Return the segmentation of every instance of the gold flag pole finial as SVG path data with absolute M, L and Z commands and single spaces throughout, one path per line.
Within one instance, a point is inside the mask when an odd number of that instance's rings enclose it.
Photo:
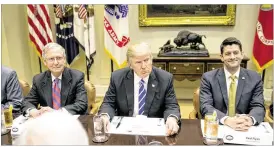
M 266 9 L 268 9 L 272 8 L 272 4 L 263 4 L 262 3 L 261 8 Z

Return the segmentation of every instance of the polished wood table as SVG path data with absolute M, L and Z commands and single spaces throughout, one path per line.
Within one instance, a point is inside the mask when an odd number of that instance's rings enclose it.
M 203 145 L 203 141 L 201 129 L 200 124 L 200 120 L 188 119 L 182 119 L 182 128 L 179 132 L 179 134 L 174 137 L 169 137 L 151 136 L 147 136 L 148 143 L 152 141 L 158 141 L 164 144 L 165 145 L 169 145 L 168 141 L 175 140 L 175 144 L 178 145 Z M 93 122 L 92 117 L 94 116 L 88 115 L 83 115 L 78 118 L 88 133 L 90 145 L 136 145 L 136 136 L 130 135 L 121 135 L 111 134 L 108 141 L 104 143 L 95 143 L 92 141 L 93 135 Z M 11 145 L 12 143 L 12 139 L 10 133 L 7 134 L 2 136 L 1 137 L 1 145 Z

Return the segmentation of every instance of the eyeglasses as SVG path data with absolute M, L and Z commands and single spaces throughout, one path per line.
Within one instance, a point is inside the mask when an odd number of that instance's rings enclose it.
M 51 63 L 52 63 L 56 60 L 59 62 L 63 60 L 65 58 L 63 57 L 54 57 L 50 58 L 47 58 L 46 60 Z

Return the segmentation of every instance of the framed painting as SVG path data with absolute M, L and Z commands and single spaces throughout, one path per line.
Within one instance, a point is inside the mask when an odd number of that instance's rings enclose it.
M 208 26 L 209 25 L 235 25 L 236 5 L 230 5 L 222 4 L 220 5 L 139 5 L 139 26 L 171 26 L 194 25 L 200 25 L 198 26 L 204 25 Z

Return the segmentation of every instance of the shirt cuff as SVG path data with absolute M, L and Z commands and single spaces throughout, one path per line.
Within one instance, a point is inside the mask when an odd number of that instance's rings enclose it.
M 178 124 L 179 120 L 179 118 L 175 115 L 171 114 L 166 118 L 171 117 L 175 117 L 177 121 Z
M 34 108 L 29 108 L 25 111 L 25 115 L 22 116 L 29 117 L 30 117 L 30 112 L 32 109 L 36 109 Z
M 253 116 L 249 116 L 252 118 L 253 122 L 253 127 L 255 125 L 257 121 L 255 119 Z
M 108 113 L 101 113 L 100 116 L 105 115 L 107 116 L 110 121 L 110 115 L 109 117 Z
M 220 123 L 224 125 L 224 123 L 225 119 L 229 117 L 230 116 L 223 116 L 225 117 L 221 118 Z

